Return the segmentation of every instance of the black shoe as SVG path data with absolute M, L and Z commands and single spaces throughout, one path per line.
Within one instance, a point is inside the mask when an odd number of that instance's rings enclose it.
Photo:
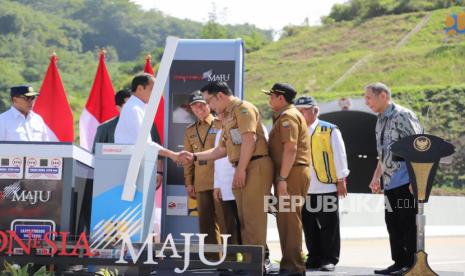
M 402 266 L 395 264 L 392 265 L 385 269 L 378 270 L 374 270 L 374 274 L 389 275 L 393 272 L 398 270 L 402 268 Z
M 390 273 L 390 275 L 399 275 L 401 276 L 407 273 L 410 269 L 410 267 L 406 266 L 408 267 L 404 267 L 396 271 Z
M 323 265 L 320 268 L 321 271 L 334 271 L 335 269 L 335 265 L 331 263 L 327 263 Z
M 320 264 L 319 262 L 308 262 L 308 260 L 305 264 L 306 268 L 309 269 L 319 269 L 321 265 Z

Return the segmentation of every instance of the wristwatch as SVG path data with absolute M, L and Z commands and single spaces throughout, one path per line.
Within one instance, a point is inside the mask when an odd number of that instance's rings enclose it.
M 197 160 L 197 155 L 193 154 L 193 161 L 196 162 Z
M 279 176 L 276 177 L 276 182 L 285 181 L 287 180 L 287 177 L 284 177 L 279 175 Z

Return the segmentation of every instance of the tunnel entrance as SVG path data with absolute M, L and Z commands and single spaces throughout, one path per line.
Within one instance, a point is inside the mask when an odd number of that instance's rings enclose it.
M 353 193 L 370 193 L 368 186 L 371 180 L 378 161 L 376 147 L 375 129 L 377 118 L 374 114 L 361 111 L 347 110 L 324 113 L 319 116 L 320 119 L 334 124 L 338 126 L 341 132 L 344 141 L 347 154 L 348 165 L 350 172 L 347 181 L 348 192 Z

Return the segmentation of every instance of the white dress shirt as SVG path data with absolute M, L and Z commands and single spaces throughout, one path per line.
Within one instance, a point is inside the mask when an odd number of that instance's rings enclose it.
M 51 141 L 47 131 L 47 128 L 41 116 L 31 110 L 26 117 L 13 106 L 10 109 L 0 115 L 0 141 Z
M 146 106 L 147 106 L 144 102 L 134 95 L 132 95 L 125 104 L 124 104 L 119 117 L 119 120 L 116 127 L 114 136 L 116 144 L 136 144 L 140 128 L 142 124 L 145 113 Z M 157 146 L 158 150 L 162 147 L 156 143 L 152 141 L 150 134 L 147 142 L 153 145 Z
M 339 129 L 335 128 L 332 132 L 331 137 L 331 144 L 333 152 L 333 156 L 337 179 L 341 179 L 347 177 L 350 171 L 348 170 L 347 159 L 344 142 L 341 134 Z M 308 192 L 310 194 L 317 194 L 332 193 L 337 191 L 336 184 L 326 184 L 319 181 L 316 175 L 313 165 L 312 164 L 310 175 L 311 176 L 310 185 Z M 314 123 L 309 127 L 309 132 L 311 137 L 320 120 L 316 119 Z
M 232 183 L 235 171 L 234 167 L 232 166 L 227 157 L 223 157 L 214 161 L 214 188 L 220 188 L 222 196 L 223 201 L 235 200 L 232 190 Z M 217 132 L 215 140 L 215 148 L 219 144 L 221 137 L 221 130 Z

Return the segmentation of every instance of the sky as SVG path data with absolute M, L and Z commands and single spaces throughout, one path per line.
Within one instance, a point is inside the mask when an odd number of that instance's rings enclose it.
M 208 14 L 215 9 L 221 20 L 219 23 L 234 24 L 239 24 L 248 23 L 253 24 L 262 29 L 271 29 L 278 31 L 288 24 L 298 25 L 302 24 L 307 17 L 310 25 L 314 25 L 319 24 L 321 16 L 329 14 L 332 4 L 345 2 L 347 0 L 130 0 L 142 6 L 144 10 L 155 9 L 161 11 L 165 14 L 183 19 L 189 19 L 205 23 L 208 19 Z

